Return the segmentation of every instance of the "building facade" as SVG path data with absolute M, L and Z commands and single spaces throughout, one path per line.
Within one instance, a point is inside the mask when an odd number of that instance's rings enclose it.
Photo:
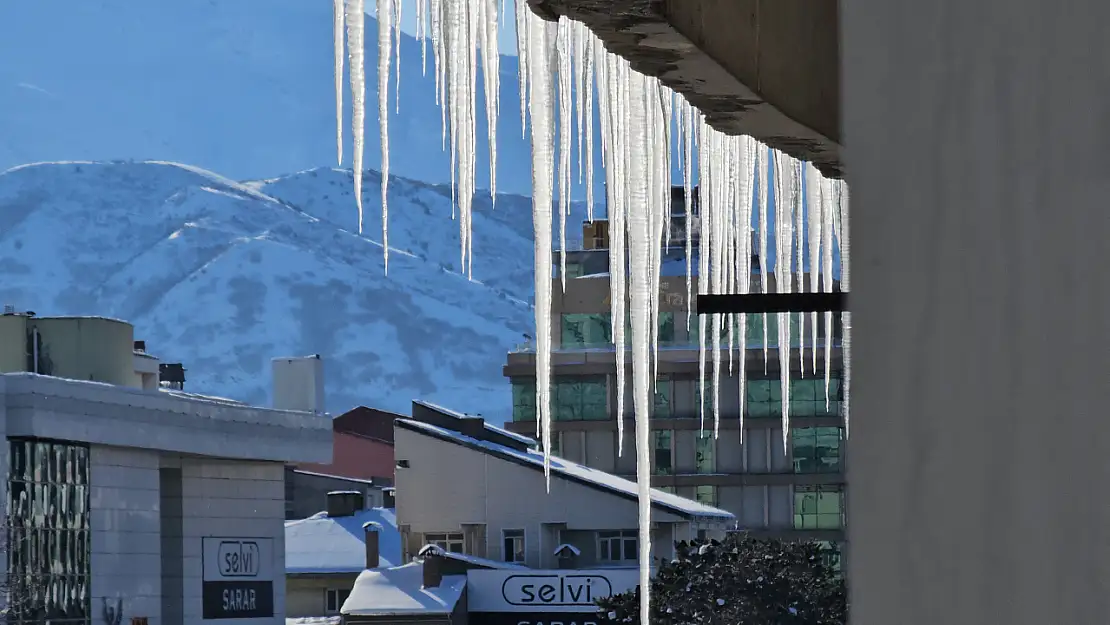
M 736 324 L 733 349 L 729 350 L 727 332 L 722 332 L 721 372 L 716 388 L 719 404 L 719 435 L 714 438 L 712 356 L 707 353 L 704 411 L 700 380 L 699 343 L 700 322 L 689 293 L 697 294 L 696 274 L 688 288 L 682 222 L 674 227 L 675 245 L 664 251 L 659 289 L 658 368 L 651 421 L 653 486 L 734 513 L 743 529 L 770 536 L 816 540 L 837 545 L 845 541 L 845 458 L 839 327 L 831 354 L 829 393 L 826 399 L 823 319 L 819 316 L 815 373 L 811 338 L 812 316 L 791 314 L 791 361 L 790 434 L 784 445 L 778 354 L 778 317 L 767 315 L 768 349 L 764 351 L 763 315 L 748 315 L 743 349 Z M 552 386 L 553 452 L 568 460 L 634 479 L 636 469 L 630 348 L 618 357 L 612 339 L 606 229 L 588 224 L 584 240 L 591 249 L 567 251 L 565 290 L 556 275 L 552 298 Z M 513 418 L 507 430 L 535 434 L 535 346 L 525 344 L 509 354 L 504 372 L 512 384 Z M 624 414 L 617 416 L 617 362 L 627 363 Z M 742 398 L 736 363 L 745 357 L 746 379 Z M 625 420 L 623 454 L 618 454 L 618 417 Z M 807 346 L 803 363 L 798 347 L 799 328 L 805 329 Z M 745 408 L 744 430 L 739 429 L 741 400 Z M 753 288 L 758 290 L 758 276 L 753 274 Z M 690 259 L 695 275 L 699 260 Z
M 537 568 L 551 569 L 634 566 L 638 560 L 638 508 L 636 483 L 565 459 L 552 459 L 549 482 L 545 479 L 543 455 L 533 441 L 486 424 L 480 417 L 471 417 L 415 401 L 412 419 L 397 419 L 395 436 L 398 465 L 396 483 L 396 512 L 406 560 L 430 544 L 447 551 Z M 664 492 L 652 491 L 652 545 L 654 558 L 671 560 L 675 541 L 720 536 L 737 525 L 732 513 Z
M 27 314 L 7 314 L 0 317 L 0 428 L 6 442 L 0 449 L 3 495 L 8 503 L 0 523 L 5 529 L 1 549 L 7 559 L 6 589 L 10 622 L 84 624 L 121 622 L 167 625 L 236 619 L 244 623 L 278 624 L 284 620 L 284 465 L 290 462 L 327 461 L 330 450 L 330 424 L 324 415 L 257 407 L 169 388 L 148 376 L 160 363 L 133 341 L 131 325 L 117 320 L 93 318 L 40 320 Z

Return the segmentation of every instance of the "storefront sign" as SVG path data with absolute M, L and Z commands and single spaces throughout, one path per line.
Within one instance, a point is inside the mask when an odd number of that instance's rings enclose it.
M 202 585 L 203 619 L 217 619 L 273 618 L 274 551 L 272 538 L 238 537 L 203 537 L 202 542 L 202 554 L 203 578 Z
M 639 580 L 638 571 L 633 569 L 540 570 L 523 572 L 519 570 L 468 570 L 467 597 L 471 621 L 485 625 L 597 625 L 598 619 L 596 600 L 635 589 Z

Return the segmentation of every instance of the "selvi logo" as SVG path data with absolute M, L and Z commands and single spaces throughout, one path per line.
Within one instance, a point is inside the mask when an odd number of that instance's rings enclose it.
M 600 575 L 580 574 L 567 575 L 512 575 L 505 580 L 502 585 L 503 598 L 509 605 L 526 606 L 542 605 L 555 606 L 593 605 L 597 599 L 612 595 L 612 587 L 608 579 Z
M 259 574 L 260 552 L 258 544 L 253 541 L 223 541 L 219 542 L 217 561 L 221 577 L 255 577 Z

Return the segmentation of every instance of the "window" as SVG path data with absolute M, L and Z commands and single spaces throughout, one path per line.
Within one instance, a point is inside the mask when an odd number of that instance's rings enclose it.
M 796 486 L 794 497 L 794 529 L 840 529 L 843 525 L 843 492 L 841 488 L 836 486 Z
M 791 381 L 790 413 L 792 417 L 810 417 L 841 416 L 842 395 L 841 380 L 836 377 L 830 379 L 828 404 L 826 408 L 824 377 L 797 379 Z M 781 388 L 779 379 L 748 379 L 746 385 L 746 415 L 755 418 L 781 418 Z
M 672 494 L 676 494 L 676 488 L 672 486 L 660 486 L 654 488 L 657 490 L 666 493 Z
M 666 311 L 660 311 L 658 314 L 658 344 L 662 346 L 674 344 L 675 340 L 675 325 L 674 312 Z
M 824 564 L 839 573 L 843 570 L 841 564 L 842 558 L 841 556 L 842 550 L 840 543 L 831 541 L 818 541 L 817 543 L 823 550 L 822 557 L 823 555 Z
M 572 313 L 561 315 L 561 348 L 588 348 L 607 347 L 613 345 L 612 334 L 611 317 L 610 313 Z
M 464 539 L 462 533 L 449 533 L 425 533 L 424 538 L 425 544 L 435 545 L 447 552 L 456 553 L 464 553 Z
M 59 625 L 85 625 L 91 622 L 90 589 L 90 551 L 89 450 L 85 446 L 12 439 L 9 443 L 7 566 L 8 574 L 6 622 L 15 624 L 52 623 Z
M 672 444 L 673 432 L 666 430 L 657 430 L 652 432 L 653 444 L 653 474 L 664 475 L 673 473 Z
M 522 563 L 525 561 L 525 534 L 523 529 L 507 529 L 502 531 L 503 537 L 503 551 L 502 549 L 503 560 L 507 562 Z
M 840 452 L 842 436 L 842 428 L 830 427 L 820 428 L 800 428 L 791 430 L 792 454 L 795 473 L 834 473 L 841 471 L 841 463 Z
M 696 487 L 695 500 L 699 503 L 710 506 L 717 506 L 717 487 L 710 485 L 700 485 Z
M 577 278 L 585 275 L 583 263 L 578 262 L 566 261 L 566 272 L 565 274 L 567 278 Z M 555 267 L 559 267 L 557 263 Z
M 665 377 L 661 377 L 656 380 L 656 384 L 654 390 L 654 401 L 653 418 L 668 418 L 673 416 L 672 409 L 673 385 L 672 380 Z
M 598 532 L 598 542 L 599 546 L 598 559 L 603 562 L 612 563 L 635 561 L 638 559 L 638 534 L 634 529 L 625 531 L 605 532 Z
M 512 418 L 513 421 L 536 421 L 536 384 L 534 379 L 518 379 L 512 381 L 512 397 L 513 401 Z
M 716 442 L 711 433 L 702 430 L 696 439 L 695 460 L 696 472 L 706 474 L 716 472 L 715 459 L 715 446 Z
M 340 589 L 330 588 L 325 591 L 325 612 L 328 614 L 337 614 L 348 597 L 350 593 L 350 589 Z
M 605 420 L 609 419 L 607 381 L 605 376 L 561 376 L 553 380 L 553 389 L 552 416 L 554 420 L 563 421 L 592 420 Z

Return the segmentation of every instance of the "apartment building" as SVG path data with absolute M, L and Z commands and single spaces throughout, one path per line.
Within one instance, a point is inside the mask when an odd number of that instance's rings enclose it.
M 719 395 L 720 433 L 714 438 L 711 364 L 707 363 L 705 408 L 703 414 L 699 368 L 699 322 L 690 293 L 697 293 L 696 275 L 686 285 L 685 216 L 676 212 L 672 229 L 674 245 L 664 250 L 659 291 L 659 355 L 651 424 L 653 487 L 733 512 L 744 529 L 769 536 L 816 540 L 839 545 L 845 538 L 845 467 L 839 319 L 835 320 L 828 395 L 826 399 L 823 315 L 818 316 L 819 344 L 814 372 L 810 332 L 813 326 L 810 315 L 791 314 L 791 353 L 790 434 L 785 442 L 782 434 L 777 315 L 767 315 L 768 349 L 763 349 L 763 315 L 748 315 L 744 348 L 737 335 L 731 354 L 723 336 L 721 373 L 715 389 Z M 553 452 L 565 459 L 634 479 L 636 472 L 630 350 L 618 355 L 612 342 L 607 223 L 585 224 L 582 250 L 567 250 L 565 291 L 558 273 L 560 262 L 556 252 L 552 312 L 552 376 Z M 505 428 L 518 433 L 535 434 L 535 345 L 525 344 L 509 353 L 504 371 L 512 385 L 513 419 Z M 616 372 L 619 361 L 627 365 L 624 414 L 617 416 Z M 694 231 L 693 273 L 697 274 L 697 211 L 689 221 Z M 745 392 L 741 398 L 737 365 L 741 357 L 746 361 Z M 623 454 L 618 454 L 618 417 L 625 420 Z M 799 327 L 807 334 L 804 364 L 798 349 Z M 753 257 L 753 288 L 758 288 L 759 259 Z M 740 429 L 740 401 L 745 405 L 744 429 Z M 673 206 L 683 206 L 679 188 Z

